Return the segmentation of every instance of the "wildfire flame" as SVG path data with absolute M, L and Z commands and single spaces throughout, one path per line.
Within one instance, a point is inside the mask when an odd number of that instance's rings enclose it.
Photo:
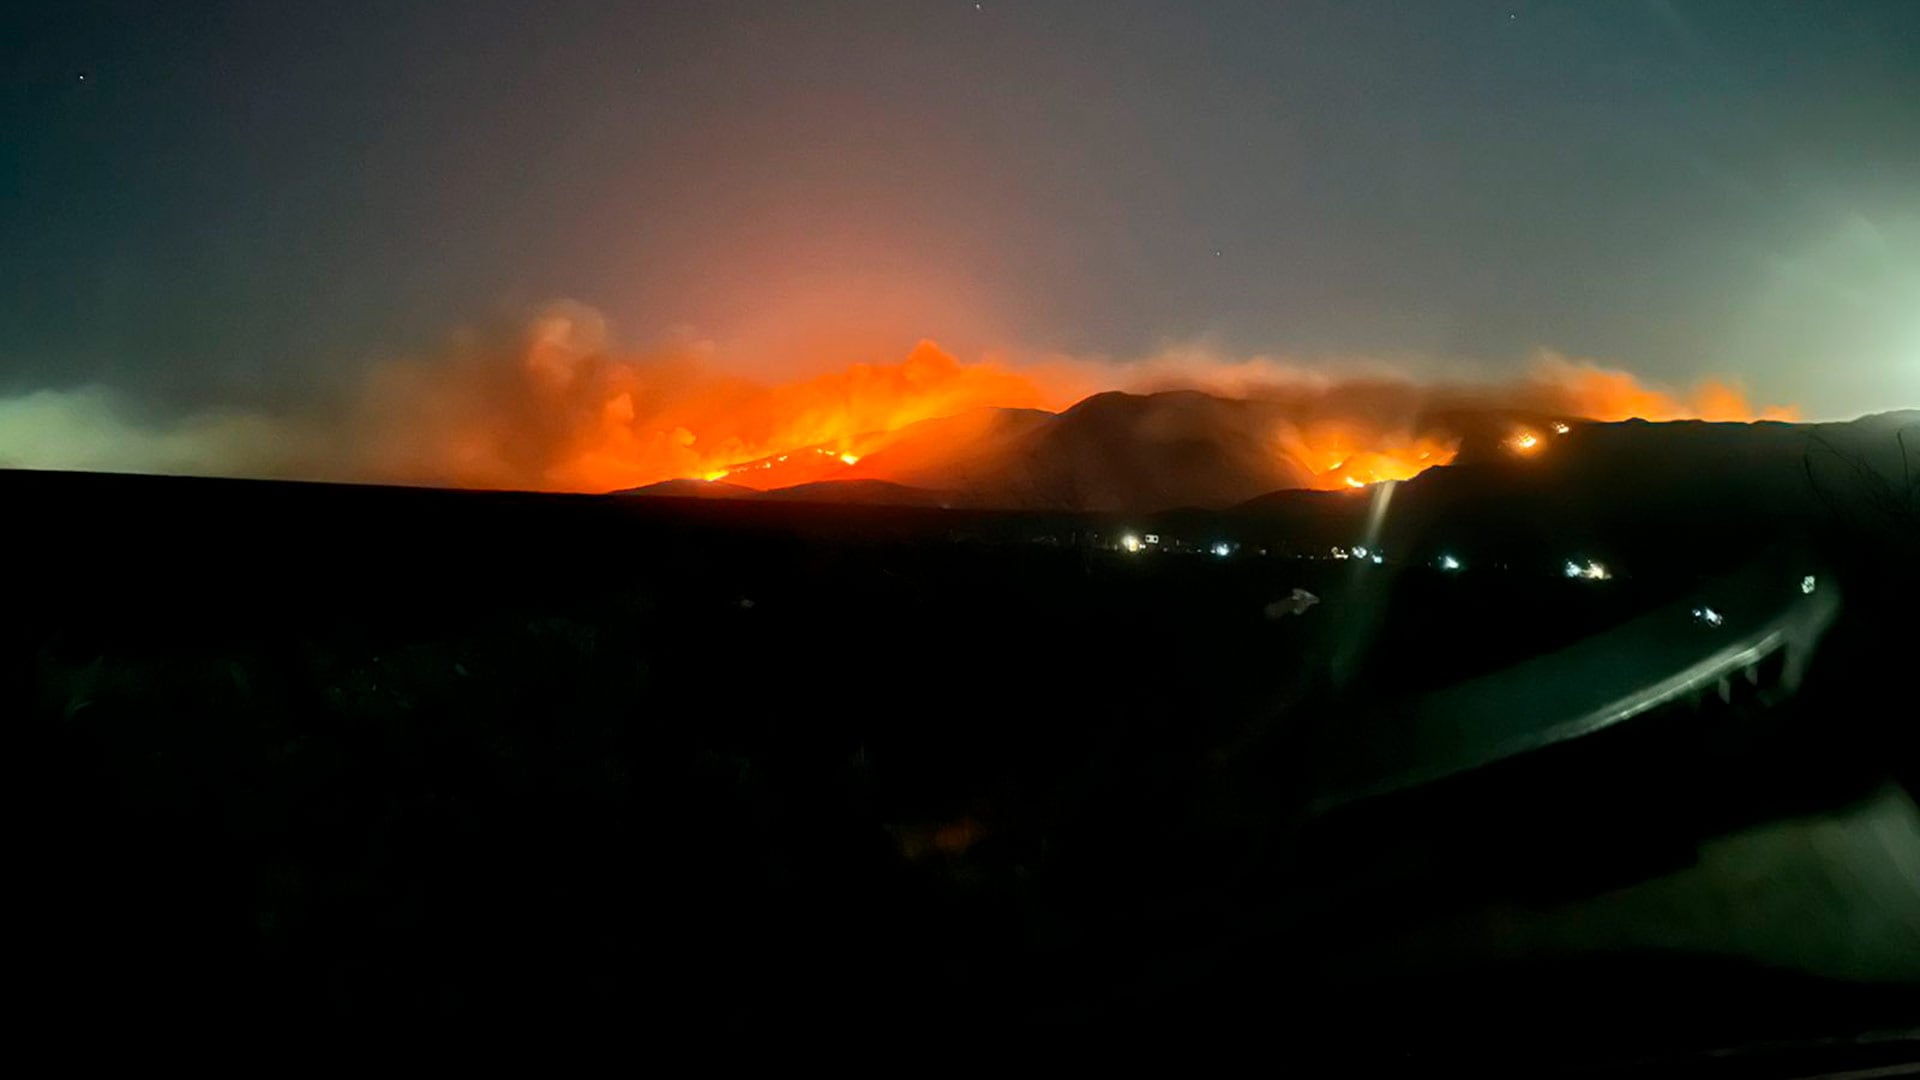
M 1341 491 L 1411 477 L 1457 456 L 1460 434 L 1426 418 L 1447 406 L 1489 406 L 1573 419 L 1792 418 L 1791 409 L 1755 410 L 1727 383 L 1705 382 L 1689 397 L 1651 388 L 1624 372 L 1550 356 L 1526 379 L 1500 386 L 1426 386 L 1389 380 L 1334 381 L 1257 361 L 1241 364 L 1183 358 L 1178 366 L 1062 361 L 1023 369 L 991 361 L 965 363 L 924 341 L 898 363 L 857 363 L 787 382 L 760 383 L 723 373 L 695 351 L 626 357 L 609 350 L 599 317 L 587 309 L 560 306 L 541 317 L 517 345 L 387 366 L 370 383 L 355 419 L 359 439 L 377 458 L 355 469 L 358 478 L 484 487 L 601 492 L 683 477 L 765 488 L 838 477 L 891 478 L 864 462 L 908 425 L 990 407 L 1060 411 L 1098 390 L 1192 388 L 1271 404 L 1285 420 L 1273 434 L 1272 451 L 1302 464 L 1312 487 Z M 1541 434 L 1525 429 L 1508 442 L 1520 454 L 1544 447 Z
M 1213 404 L 1136 410 L 1148 440 L 1210 440 L 1241 469 L 1272 465 L 1259 482 L 1342 491 L 1408 478 L 1456 459 L 1464 434 L 1444 417 L 1550 417 L 1553 436 L 1528 430 L 1510 450 L 1547 454 L 1575 420 L 1792 420 L 1791 408 L 1755 409 L 1728 383 L 1707 380 L 1687 394 L 1663 390 L 1593 362 L 1543 355 L 1528 376 L 1496 384 L 1423 383 L 1379 376 L 1339 378 L 1266 358 L 1226 359 L 1188 349 L 1126 363 L 1062 358 L 1026 362 L 962 361 L 924 341 L 897 362 L 847 362 L 821 345 L 799 348 L 789 359 L 808 374 L 759 382 L 731 372 L 713 343 L 686 341 L 641 355 L 608 348 L 604 323 L 590 308 L 558 304 L 517 332 L 464 335 L 436 353 L 375 364 L 339 398 L 320 397 L 284 414 L 216 411 L 149 423 L 133 417 L 107 387 L 0 398 L 0 464 L 15 467 L 252 476 L 461 487 L 600 492 L 688 478 L 767 489 L 826 479 L 888 480 L 920 486 L 989 486 L 1008 460 L 966 456 L 983 448 L 1015 454 L 1034 426 L 1101 391 L 1201 391 Z M 1115 430 L 1081 447 L 1130 438 Z M 1014 465 L 1045 469 L 1050 462 L 1023 458 Z

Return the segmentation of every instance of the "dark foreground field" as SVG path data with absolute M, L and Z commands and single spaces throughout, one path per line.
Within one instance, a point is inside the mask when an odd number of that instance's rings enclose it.
M 28 973 L 41 1023 L 95 1032 L 146 1028 L 355 1031 L 453 1021 L 584 1027 L 603 1034 L 937 1047 L 1041 1034 L 1113 1045 L 1172 1037 L 1259 1043 L 1274 1061 L 1462 1056 L 1544 1066 L 1676 1058 L 1696 1069 L 1777 1071 L 1894 1056 L 1920 977 L 1920 831 L 1914 809 L 1911 575 L 1838 532 L 1811 541 L 1847 603 L 1801 693 L 1774 708 L 1728 709 L 1610 734 L 1489 779 L 1467 828 L 1411 806 L 1330 840 L 1304 814 L 1335 732 L 1413 692 L 1550 651 L 1670 600 L 1709 567 L 1690 562 L 1589 587 L 1548 574 L 1390 566 L 1362 587 L 1350 565 L 1266 555 L 1131 557 L 1087 545 L 1109 522 L 870 508 L 706 504 L 9 473 L 6 715 L 33 735 L 19 765 Z M 1262 608 L 1300 586 L 1323 599 L 1303 614 L 1269 619 Z M 1358 668 L 1331 643 L 1368 626 Z

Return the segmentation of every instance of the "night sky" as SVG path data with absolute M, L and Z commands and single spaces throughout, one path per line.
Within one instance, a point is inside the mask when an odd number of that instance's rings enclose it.
M 209 408 L 282 410 L 352 382 L 366 366 L 565 298 L 599 309 L 624 342 L 700 337 L 740 371 L 763 375 L 828 351 L 849 360 L 896 359 L 928 337 L 963 359 L 1060 353 L 1128 361 L 1195 344 L 1227 357 L 1276 355 L 1336 370 L 1364 360 L 1427 375 L 1517 373 L 1543 348 L 1677 384 L 1718 373 L 1817 419 L 1920 404 L 1920 3 L 1701 2 L 1317 3 L 950 2 L 93 4 L 8 3 L 0 28 L 0 399 L 104 385 L 158 418 Z

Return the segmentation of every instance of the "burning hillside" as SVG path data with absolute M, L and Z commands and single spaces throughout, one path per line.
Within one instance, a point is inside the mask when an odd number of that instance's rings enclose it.
M 634 355 L 608 347 L 604 324 L 591 309 L 559 305 L 516 334 L 465 340 L 435 355 L 377 366 L 338 409 L 316 408 L 288 417 L 204 415 L 158 431 L 127 422 L 99 395 L 40 396 L 11 406 L 23 444 L 0 441 L 0 465 L 294 477 L 459 487 L 601 492 L 679 481 L 718 483 L 760 491 L 839 481 L 871 481 L 954 494 L 977 505 L 1089 508 L 1149 505 L 1220 505 L 1282 488 L 1344 490 L 1411 476 L 1499 438 L 1528 453 L 1549 452 L 1555 427 L 1571 419 L 1789 418 L 1790 410 L 1754 410 L 1733 387 L 1711 381 L 1684 395 L 1647 387 L 1625 372 L 1549 356 L 1525 378 L 1497 384 L 1425 384 L 1392 378 L 1335 378 L 1262 360 L 1239 362 L 1185 356 L 1134 363 L 1066 359 L 1025 366 L 994 361 L 964 362 L 924 341 L 897 362 L 818 366 L 793 380 L 752 380 L 731 373 L 698 346 Z
M 1090 508 L 1147 504 L 1220 505 L 1283 487 L 1340 490 L 1409 477 L 1454 459 L 1476 424 L 1508 423 L 1533 453 L 1568 419 L 1790 417 L 1787 410 L 1753 410 L 1733 387 L 1709 381 L 1687 396 L 1647 387 L 1627 373 L 1557 358 L 1543 359 L 1529 377 L 1499 385 L 1425 385 L 1389 378 L 1335 380 L 1261 362 L 1114 363 L 1059 361 L 1026 369 L 993 362 L 964 363 L 925 341 L 897 363 L 859 364 L 782 383 L 758 383 L 722 373 L 695 355 L 626 357 L 606 348 L 604 329 L 592 312 L 562 307 L 546 314 L 513 349 L 387 368 L 376 380 L 360 414 L 382 455 L 372 468 L 388 479 L 473 486 L 605 492 L 676 480 L 715 482 L 763 491 L 831 481 L 874 481 L 965 494 L 979 503 Z

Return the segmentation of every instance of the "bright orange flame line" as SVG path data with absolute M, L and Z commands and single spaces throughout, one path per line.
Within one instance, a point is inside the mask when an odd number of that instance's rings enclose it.
M 1026 373 L 991 363 L 964 364 L 925 341 L 899 364 L 860 364 L 787 384 L 759 385 L 718 374 L 691 359 L 625 360 L 602 351 L 597 323 L 575 311 L 558 311 L 538 322 L 512 368 L 501 369 L 486 356 L 457 356 L 436 364 L 396 365 L 368 386 L 366 418 L 387 474 L 463 485 L 601 491 L 675 478 L 708 478 L 768 487 L 844 474 L 885 479 L 867 459 L 895 432 L 921 421 L 987 408 L 1063 409 L 1097 386 L 1125 382 L 1124 366 L 1086 364 Z M 1406 385 L 1355 384 L 1359 396 L 1349 403 L 1347 386 L 1321 383 L 1304 392 L 1299 386 L 1241 387 L 1237 392 L 1318 418 L 1275 438 L 1274 453 L 1301 465 L 1312 486 L 1339 489 L 1408 478 L 1454 459 L 1460 444 L 1452 432 L 1418 428 L 1414 404 L 1435 390 Z M 1469 395 L 1465 400 L 1548 416 L 1743 419 L 1756 415 L 1736 390 L 1724 383 L 1704 382 L 1690 400 L 1646 387 L 1628 373 L 1552 359 L 1531 379 Z M 1546 447 L 1545 437 L 1530 431 L 1523 453 Z M 1190 385 L 1209 385 L 1208 371 L 1195 370 Z M 1218 365 L 1212 377 L 1233 376 L 1233 365 Z M 1762 418 L 1791 416 L 1791 410 L 1760 411 Z

